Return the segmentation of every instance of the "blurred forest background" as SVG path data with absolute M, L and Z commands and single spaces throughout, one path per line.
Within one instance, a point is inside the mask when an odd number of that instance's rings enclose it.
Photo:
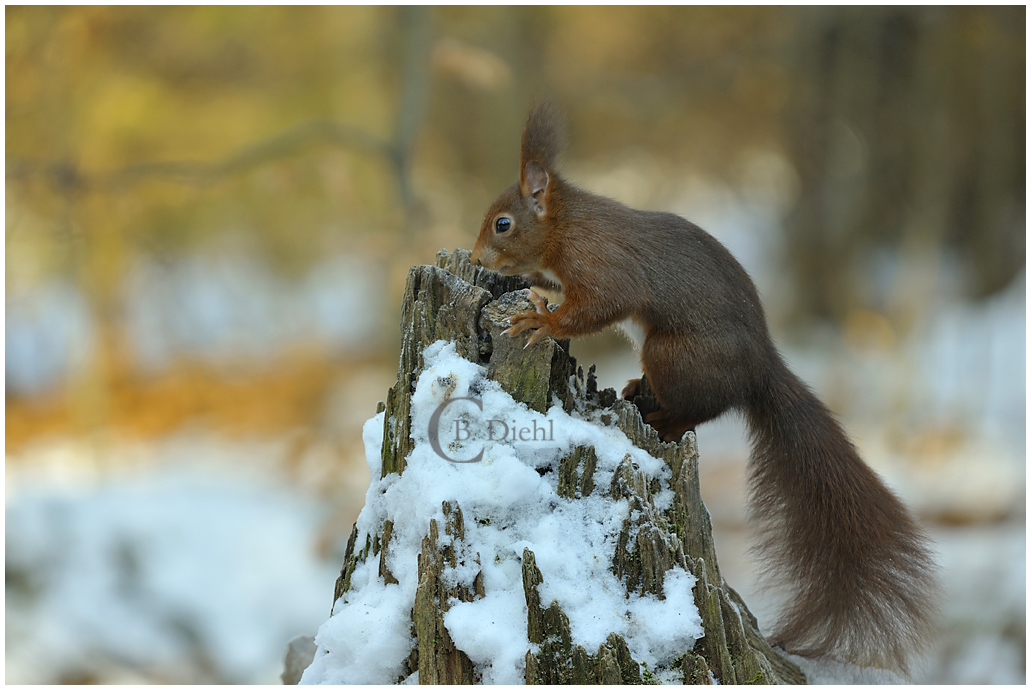
M 334 578 L 368 481 L 360 429 L 395 378 L 400 295 L 409 266 L 432 262 L 438 248 L 471 247 L 487 204 L 516 178 L 520 126 L 532 101 L 547 94 L 567 113 L 570 139 L 564 171 L 573 182 L 640 208 L 670 210 L 696 221 L 728 246 L 755 277 L 773 329 L 794 367 L 844 420 L 866 457 L 913 507 L 938 542 L 947 589 L 942 632 L 918 681 L 952 683 L 1025 682 L 1025 7 L 799 8 L 6 7 L 6 301 L 5 305 L 6 654 L 9 683 L 88 681 L 272 682 L 288 638 L 313 631 L 328 614 Z M 728 579 L 765 615 L 743 552 L 743 427 L 733 420 L 700 430 L 704 485 Z M 607 333 L 573 344 L 578 359 L 598 362 L 603 382 L 618 389 L 637 367 L 629 346 Z

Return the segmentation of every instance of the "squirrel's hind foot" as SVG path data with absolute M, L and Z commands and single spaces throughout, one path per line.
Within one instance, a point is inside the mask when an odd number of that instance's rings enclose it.
M 633 402 L 635 398 L 642 394 L 642 378 L 630 379 L 621 394 L 621 399 Z
M 646 416 L 645 422 L 654 428 L 662 440 L 666 442 L 679 442 L 686 432 L 695 430 L 695 424 L 675 418 L 671 412 L 667 410 L 661 409 Z
M 629 380 L 621 394 L 622 398 L 634 404 L 644 421 L 655 429 L 663 441 L 679 441 L 686 431 L 694 431 L 695 423 L 687 423 L 673 415 L 670 411 L 663 408 L 657 399 L 647 379 L 643 377 Z

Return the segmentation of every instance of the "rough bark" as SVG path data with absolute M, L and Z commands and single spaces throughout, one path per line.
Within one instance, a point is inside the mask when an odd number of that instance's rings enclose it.
M 636 445 L 666 462 L 672 471 L 669 482 L 652 477 L 634 467 L 629 458 L 618 468 L 608 488 L 594 485 L 596 455 L 593 448 L 579 447 L 562 460 L 558 469 L 559 495 L 572 500 L 598 493 L 631 503 L 632 510 L 617 540 L 611 567 L 630 593 L 663 595 L 664 574 L 676 564 L 696 576 L 695 598 L 706 634 L 676 664 L 686 683 L 806 683 L 801 671 L 767 644 L 743 601 L 720 575 L 712 540 L 710 518 L 699 493 L 698 454 L 694 433 L 678 444 L 661 442 L 633 404 L 617 399 L 612 389 L 598 391 L 592 366 L 586 377 L 569 354 L 569 343 L 547 339 L 524 351 L 526 336 L 514 339 L 501 335 L 507 316 L 532 307 L 518 290 L 524 286 L 518 279 L 500 277 L 470 265 L 468 251 L 439 252 L 436 266 L 416 266 L 409 273 L 402 314 L 403 339 L 398 380 L 387 395 L 382 462 L 382 473 L 403 473 L 412 442 L 409 433 L 410 398 L 422 366 L 421 351 L 439 338 L 455 342 L 458 354 L 488 367 L 488 374 L 516 399 L 541 412 L 558 403 L 568 410 L 602 410 L 602 423 L 620 428 Z M 482 579 L 474 582 L 473 588 L 448 588 L 440 581 L 441 570 L 461 553 L 476 553 L 476 545 L 465 545 L 463 509 L 453 501 L 444 505 L 445 526 L 430 519 L 418 563 L 419 582 L 412 613 L 415 644 L 404 676 L 417 671 L 420 683 L 477 683 L 477 671 L 463 652 L 455 647 L 442 621 L 451 597 L 467 602 L 484 595 Z M 652 672 L 633 659 L 625 641 L 614 633 L 594 652 L 572 643 L 569 621 L 558 602 L 542 603 L 538 587 L 543 581 L 532 551 L 526 549 L 523 555 L 523 586 L 526 599 L 528 639 L 536 646 L 526 654 L 527 683 L 648 683 L 656 680 Z M 348 590 L 356 564 L 372 558 L 380 558 L 380 573 L 388 583 L 394 578 L 381 558 L 391 538 L 392 526 L 388 520 L 379 533 L 359 545 L 353 529 L 334 594 L 334 602 Z M 657 509 L 653 496 L 666 488 L 676 496 L 669 510 Z

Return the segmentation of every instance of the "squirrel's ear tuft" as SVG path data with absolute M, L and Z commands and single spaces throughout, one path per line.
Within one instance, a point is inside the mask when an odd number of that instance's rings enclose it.
M 548 171 L 553 172 L 557 169 L 558 158 L 564 146 L 565 133 L 562 118 L 557 109 L 550 103 L 546 101 L 538 104 L 529 112 L 523 131 L 521 139 L 520 157 L 521 169 L 525 169 L 529 161 L 536 161 Z
M 554 183 L 557 159 L 562 149 L 564 138 L 562 120 L 557 110 L 549 102 L 543 102 L 531 109 L 522 133 L 520 156 L 520 192 L 527 201 L 534 213 L 540 217 L 545 215 L 548 210 L 551 187 Z
M 547 206 L 550 177 L 546 169 L 537 160 L 531 160 L 524 166 L 521 184 L 521 193 L 525 199 L 531 200 L 533 211 L 539 216 L 543 216 L 547 211 Z

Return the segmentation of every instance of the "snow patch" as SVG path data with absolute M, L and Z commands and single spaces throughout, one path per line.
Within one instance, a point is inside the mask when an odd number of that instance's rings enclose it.
M 653 596 L 627 596 L 623 583 L 609 570 L 617 536 L 630 511 L 627 502 L 602 499 L 601 492 L 572 502 L 557 495 L 558 461 L 580 444 L 596 448 L 595 487 L 608 487 L 617 466 L 627 456 L 646 473 L 668 480 L 671 472 L 664 462 L 633 446 L 621 431 L 570 416 L 557 405 L 544 414 L 526 408 L 486 377 L 486 369 L 457 355 L 454 345 L 440 341 L 424 350 L 425 368 L 418 379 L 411 406 L 413 448 L 402 475 L 380 476 L 384 412 L 369 420 L 363 431 L 372 480 L 357 525 L 359 547 L 389 519 L 394 527 L 385 563 L 400 583 L 385 586 L 375 558 L 355 568 L 350 590 L 335 605 L 333 616 L 318 630 L 316 658 L 302 678 L 302 683 L 393 683 L 399 681 L 411 642 L 410 613 L 417 585 L 415 564 L 431 519 L 436 519 L 443 532 L 442 502 L 456 500 L 464 512 L 466 541 L 478 551 L 460 555 L 459 565 L 443 574 L 445 581 L 472 587 L 474 577 L 481 571 L 486 596 L 472 602 L 453 602 L 443 621 L 457 647 L 470 657 L 485 683 L 521 683 L 525 677 L 525 655 L 529 648 L 521 561 L 524 547 L 533 551 L 544 580 L 538 591 L 544 604 L 557 600 L 569 618 L 573 642 L 594 653 L 612 631 L 624 637 L 633 656 L 653 670 L 662 669 L 704 634 L 693 598 L 694 576 L 676 567 L 666 575 L 663 601 Z M 430 422 L 438 412 L 437 440 L 444 455 L 463 461 L 484 450 L 481 463 L 455 463 L 441 457 L 433 448 Z M 500 436 L 503 421 L 508 428 L 531 430 L 527 434 Z

